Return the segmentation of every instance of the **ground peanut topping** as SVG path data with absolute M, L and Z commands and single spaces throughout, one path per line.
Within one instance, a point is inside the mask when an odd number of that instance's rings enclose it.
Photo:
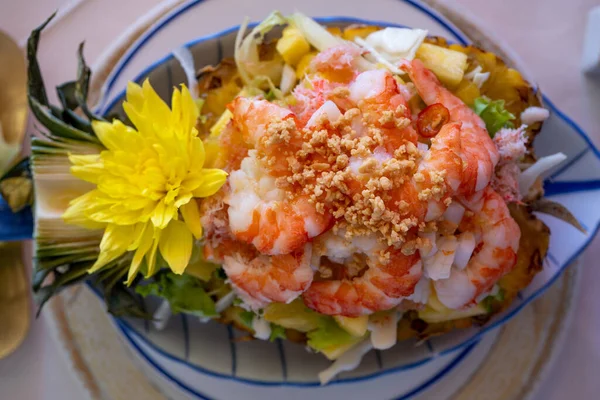
M 411 204 L 401 199 L 401 193 L 405 185 L 429 181 L 430 185 L 418 194 L 418 199 L 425 203 L 432 198 L 439 199 L 443 194 L 444 174 L 431 174 L 415 173 L 423 154 L 413 143 L 407 142 L 396 149 L 392 155 L 384 150 L 385 138 L 381 128 L 367 124 L 368 118 L 357 107 L 347 110 L 334 124 L 322 117 L 311 128 L 297 129 L 292 118 L 282 121 L 273 121 L 267 128 L 267 139 L 262 142 L 266 150 L 258 153 L 259 160 L 268 167 L 274 167 L 277 158 L 287 160 L 286 173 L 278 174 L 277 187 L 284 189 L 288 199 L 292 200 L 297 192 L 307 196 L 320 214 L 330 212 L 336 220 L 334 230 L 343 229 L 347 238 L 377 233 L 380 240 L 390 245 L 401 246 L 406 240 L 407 232 L 419 225 L 419 219 L 411 213 Z M 397 112 L 385 111 L 380 118 L 381 125 L 392 123 L 396 126 L 406 127 L 410 120 L 402 116 L 405 110 L 400 106 Z M 415 244 L 411 243 L 402 250 L 408 254 L 414 253 Z M 273 151 L 284 153 L 285 157 L 273 156 Z M 355 130 L 358 124 L 363 127 L 361 134 Z M 335 95 L 346 94 L 339 87 Z M 291 143 L 299 143 L 296 147 L 286 146 Z M 269 151 L 274 146 L 277 150 Z

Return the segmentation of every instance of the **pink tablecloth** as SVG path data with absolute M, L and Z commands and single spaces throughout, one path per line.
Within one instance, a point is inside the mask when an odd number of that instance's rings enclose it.
M 549 97 L 564 111 L 579 123 L 598 145 L 600 144 L 600 80 L 585 79 L 579 70 L 586 12 L 593 6 L 600 4 L 599 0 L 506 0 L 502 1 L 450 0 L 468 8 L 521 56 Z M 46 32 L 40 58 L 49 88 L 73 77 L 76 69 L 74 50 L 81 39 L 86 39 L 86 55 L 91 64 L 136 18 L 142 10 L 147 10 L 160 2 L 159 0 L 22 0 L 18 1 L 5 1 L 0 4 L 0 28 L 13 36 L 22 43 L 31 29 L 57 8 L 74 10 Z M 600 257 L 600 240 L 596 240 L 583 258 L 583 283 L 577 302 L 575 318 L 569 332 L 567 342 L 537 398 L 541 400 L 584 399 L 598 398 L 600 391 L 600 381 L 597 377 L 600 357 L 600 297 L 596 294 L 600 279 L 600 269 L 595 265 Z M 12 355 L 0 362 L 0 397 L 8 399 L 80 399 L 84 396 L 66 369 L 65 362 L 48 335 L 43 320 L 38 320 L 33 325 L 31 333 L 22 347 Z

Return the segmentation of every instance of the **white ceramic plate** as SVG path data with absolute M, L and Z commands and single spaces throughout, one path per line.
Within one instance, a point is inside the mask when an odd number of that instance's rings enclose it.
M 600 209 L 595 206 L 600 198 L 600 154 L 577 126 L 545 99 L 552 113 L 536 143 L 536 154 L 545 155 L 560 151 L 568 155 L 568 160 L 553 171 L 546 183 L 547 195 L 569 207 L 589 232 L 585 235 L 556 219 L 544 216 L 544 220 L 552 230 L 550 250 L 544 269 L 508 310 L 483 328 L 474 328 L 433 339 L 418 347 L 410 342 L 400 344 L 390 351 L 369 353 L 359 369 L 342 375 L 335 384 L 325 388 L 317 388 L 316 374 L 328 364 L 321 357 L 308 354 L 299 346 L 288 343 L 237 343 L 229 340 L 237 335 L 232 329 L 215 324 L 203 324 L 185 316 L 173 318 L 166 330 L 158 332 L 138 321 L 117 321 L 117 325 L 132 349 L 152 367 L 188 393 L 201 398 L 255 398 L 281 394 L 284 386 L 286 395 L 319 398 L 367 396 L 406 398 L 438 380 L 464 359 L 483 334 L 509 319 L 526 304 L 545 290 L 559 275 L 563 268 L 576 258 L 590 241 L 600 222 Z M 168 53 L 174 48 L 188 42 L 198 66 L 217 63 L 221 56 L 230 55 L 236 28 L 222 29 L 238 24 L 246 14 L 258 21 L 276 7 L 285 12 L 293 9 L 292 5 L 281 5 L 274 1 L 266 1 L 251 5 L 231 0 L 189 2 L 172 12 L 142 36 L 124 56 L 108 79 L 100 106 L 102 111 L 118 111 L 121 93 L 128 79 L 140 80 L 148 76 L 161 95 L 167 98 L 173 85 L 184 81 L 183 71 Z M 372 22 L 420 27 L 459 43 L 465 43 L 469 40 L 440 15 L 413 1 L 389 0 L 371 0 L 368 7 L 351 11 L 343 0 L 322 2 L 310 0 L 301 2 L 302 11 L 312 15 L 358 15 Z M 329 17 L 327 21 L 341 21 L 340 17 Z M 194 39 L 204 34 L 211 34 L 201 39 Z M 370 381 L 358 386 L 357 381 Z

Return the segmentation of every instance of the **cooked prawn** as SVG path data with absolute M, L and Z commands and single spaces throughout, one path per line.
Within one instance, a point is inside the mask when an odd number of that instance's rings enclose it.
M 328 81 L 344 83 L 348 83 L 354 79 L 358 73 L 358 67 L 357 62 L 362 53 L 361 49 L 353 44 L 348 43 L 332 47 L 319 53 L 312 59 L 309 67 L 312 71 L 317 72 L 324 76 Z
M 229 194 L 225 201 L 229 205 L 228 212 L 230 229 L 237 239 L 247 243 L 252 243 L 262 254 L 286 254 L 302 247 L 309 239 L 318 235 L 329 227 L 331 219 L 328 214 L 319 214 L 305 195 L 290 196 L 276 185 L 276 177 L 289 173 L 289 160 L 283 155 L 286 148 L 297 148 L 302 145 L 299 136 L 294 134 L 296 128 L 294 116 L 291 111 L 272 103 L 256 99 L 238 98 L 229 106 L 233 114 L 232 121 L 240 130 L 248 142 L 256 148 L 249 151 L 247 157 L 242 160 L 240 169 L 231 172 L 229 180 Z M 288 120 L 288 131 L 285 140 L 279 138 L 273 139 L 270 127 L 274 124 L 281 124 Z M 258 161 L 259 154 L 266 155 L 270 161 L 267 168 Z
M 435 281 L 434 286 L 440 301 L 449 308 L 456 309 L 467 305 L 475 301 L 478 296 L 490 290 L 500 277 L 512 270 L 516 264 L 518 247 L 521 234 L 519 227 L 511 216 L 507 206 L 501 196 L 489 187 L 483 191 L 481 196 L 478 192 L 473 198 L 467 198 L 465 204 L 474 214 L 461 222 L 461 230 L 472 232 L 479 239 L 479 243 L 464 270 L 453 268 L 448 279 Z
M 432 72 L 426 68 L 420 60 L 416 59 L 410 63 L 402 66 L 408 73 L 423 101 L 428 105 L 440 103 L 448 109 L 451 122 L 462 122 L 461 135 L 462 152 L 461 156 L 464 162 L 464 178 L 461 184 L 460 190 L 462 194 L 468 195 L 476 191 L 480 191 L 488 185 L 493 175 L 495 167 L 499 159 L 498 151 L 487 131 L 484 123 L 479 116 L 462 101 L 443 86 Z
M 366 125 L 380 130 L 385 142 L 385 147 L 388 152 L 392 153 L 402 145 L 408 142 L 416 144 L 418 136 L 411 124 L 411 113 L 406 100 L 398 89 L 398 84 L 389 71 L 385 70 L 371 70 L 359 73 L 349 86 L 349 99 L 357 105 L 362 114 L 363 121 Z
M 366 254 L 366 262 L 367 268 L 363 275 L 348 279 L 314 281 L 303 295 L 304 302 L 310 308 L 320 313 L 328 315 L 340 315 L 352 317 L 371 314 L 375 312 L 392 308 L 400 304 L 403 298 L 413 293 L 414 289 L 422 274 L 422 265 L 418 253 L 406 256 L 398 249 L 391 247 L 382 249 L 390 256 L 385 260 L 381 259 L 381 244 L 375 239 L 371 240 L 367 237 L 355 239 L 352 244 L 339 244 L 339 237 L 334 236 L 326 239 L 334 242 L 324 246 L 328 250 L 323 254 L 336 261 L 342 261 L 349 258 L 355 252 Z
M 310 265 L 312 247 L 308 242 L 304 247 L 289 254 L 272 256 L 260 255 L 250 260 L 239 253 L 224 257 L 223 268 L 232 286 L 243 301 L 254 309 L 260 309 L 272 302 L 290 303 L 308 288 L 312 281 L 314 273 Z
M 276 179 L 265 172 L 256 159 L 256 150 L 251 150 L 248 156 L 242 162 L 240 170 L 233 171 L 230 175 L 229 182 L 230 192 L 225 201 L 229 206 L 228 210 L 229 224 L 232 233 L 238 240 L 253 244 L 260 253 L 275 255 L 288 253 L 302 247 L 307 241 L 325 231 L 330 225 L 331 217 L 327 214 L 319 214 L 313 205 L 309 203 L 306 196 L 299 195 L 292 199 L 286 198 L 286 192 L 276 186 Z

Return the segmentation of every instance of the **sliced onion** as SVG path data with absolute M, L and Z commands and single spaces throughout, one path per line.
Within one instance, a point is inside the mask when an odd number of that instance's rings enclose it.
M 261 340 L 268 340 L 271 334 L 271 327 L 269 322 L 262 318 L 255 316 L 252 321 L 252 328 L 254 331 L 254 337 Z
M 528 193 L 531 187 L 542 174 L 563 162 L 568 157 L 564 154 L 560 152 L 555 154 L 538 159 L 534 164 L 521 173 L 519 180 L 519 190 L 522 196 L 526 196 Z
M 405 298 L 415 303 L 426 304 L 429 298 L 431 292 L 431 288 L 430 279 L 423 275 L 415 287 L 413 292 L 409 297 Z
M 452 202 L 448 207 L 443 215 L 443 220 L 450 222 L 455 225 L 459 225 L 464 215 L 465 209 L 462 205 L 456 202 Z
M 400 314 L 396 312 L 392 312 L 385 315 L 379 316 L 371 317 L 368 324 L 368 329 L 371 333 L 370 337 L 373 348 L 383 350 L 393 347 L 397 341 L 397 327 Z
M 342 115 L 339 109 L 334 102 L 328 100 L 317 110 L 313 114 L 307 123 L 305 127 L 309 128 L 318 124 L 323 115 L 332 123 L 338 120 Z
M 438 249 L 434 256 L 424 259 L 423 262 L 426 275 L 433 280 L 438 280 L 450 278 L 451 267 L 454 260 L 458 242 L 456 236 L 444 236 L 437 239 L 437 247 Z
M 434 231 L 429 233 L 419 233 L 419 237 L 427 240 L 430 245 L 422 245 L 418 246 L 421 258 L 424 259 L 433 256 L 437 252 L 436 235 Z
M 476 246 L 476 242 L 474 234 L 470 232 L 464 232 L 458 236 L 458 246 L 457 246 L 453 264 L 457 269 L 463 270 L 467 265 Z

